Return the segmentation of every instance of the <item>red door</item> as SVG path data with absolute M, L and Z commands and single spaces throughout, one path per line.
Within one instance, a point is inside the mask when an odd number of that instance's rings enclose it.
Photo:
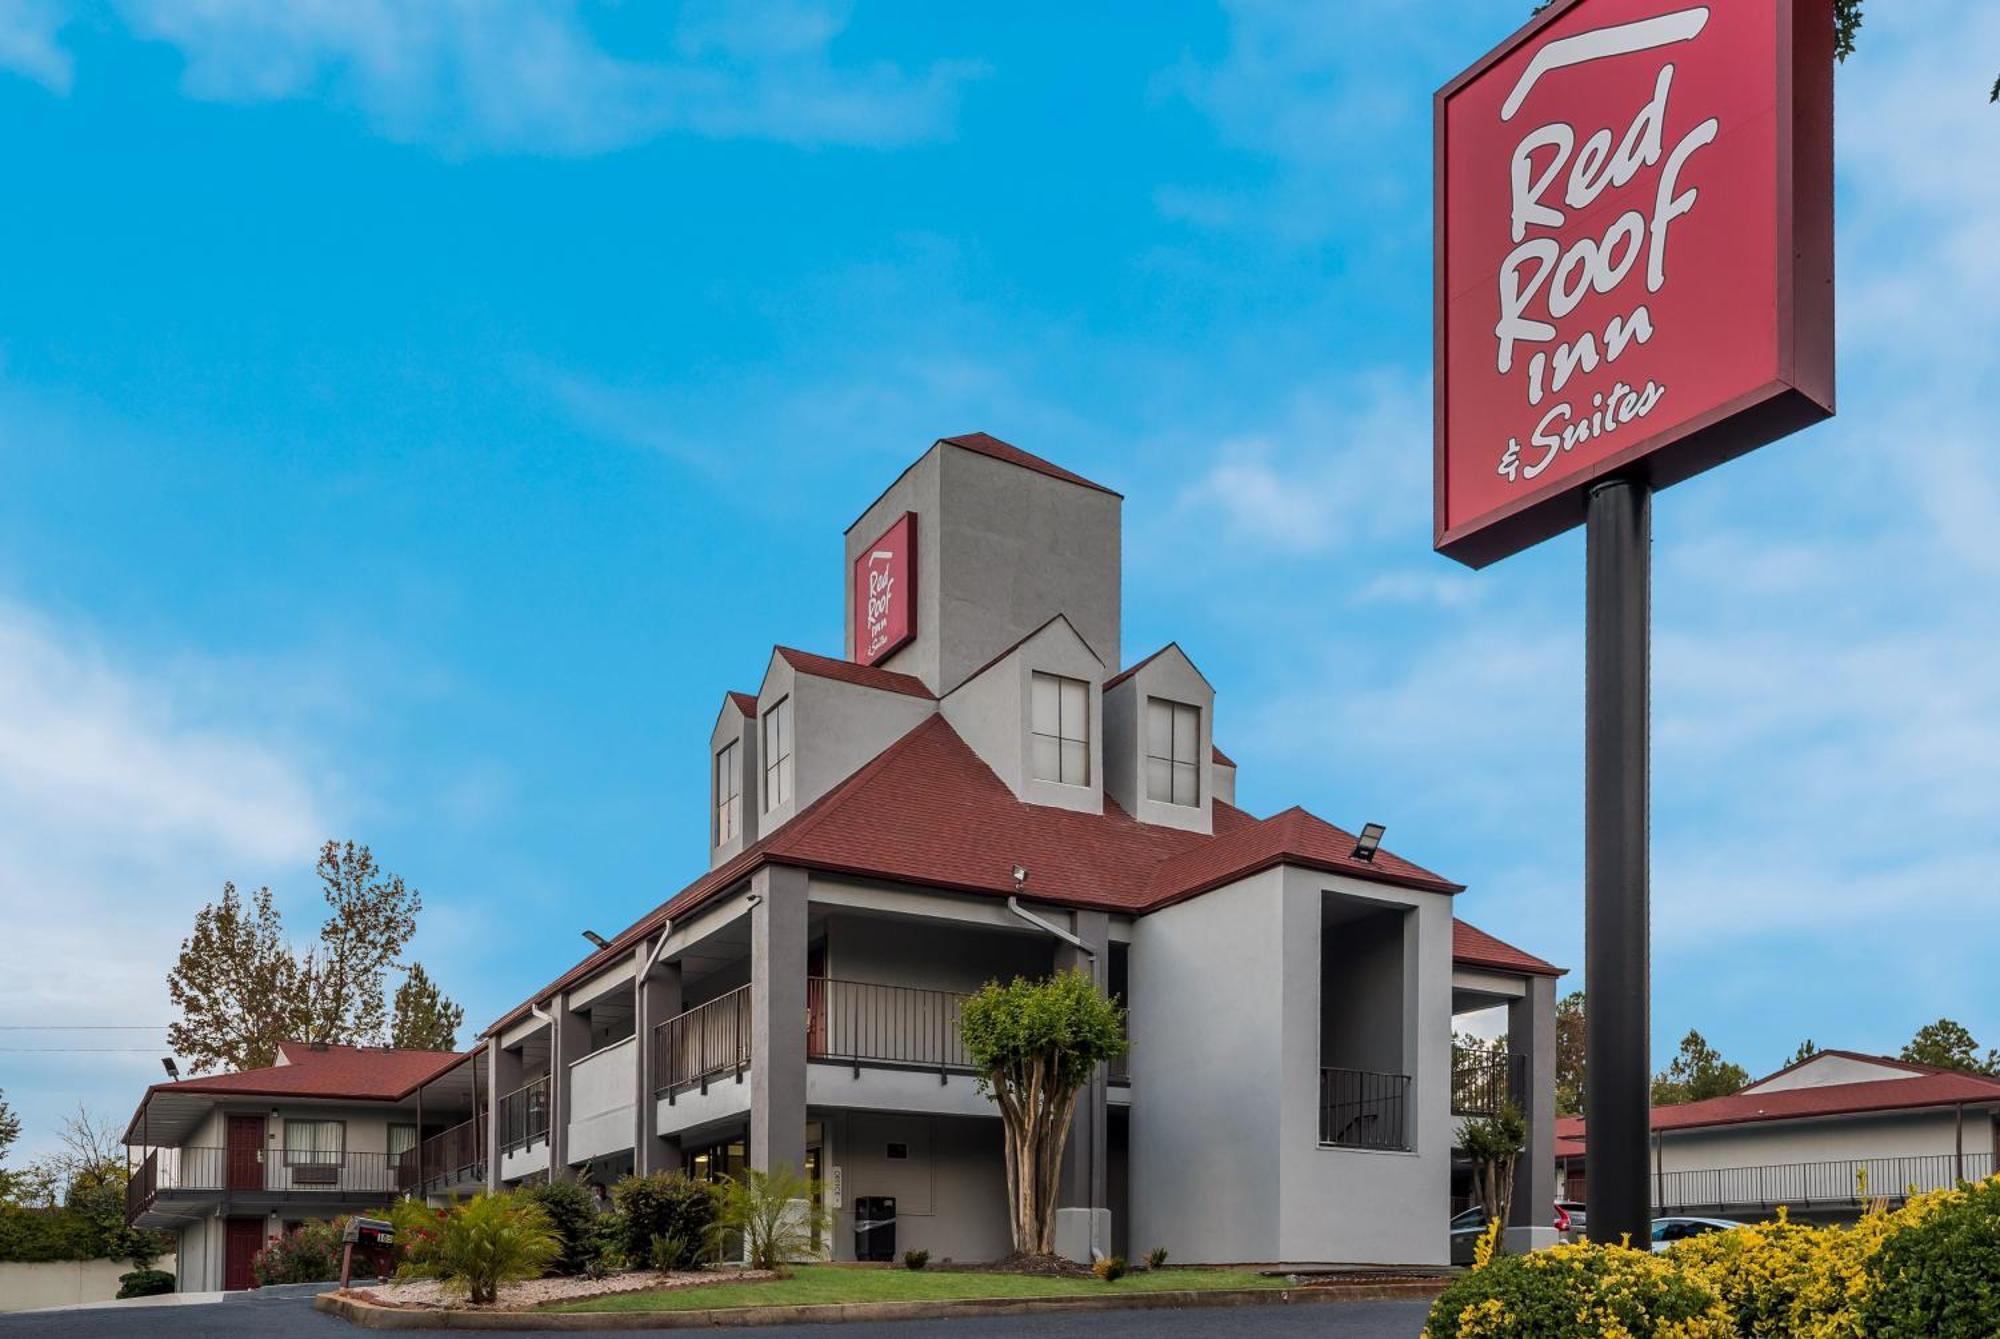
M 244 1290 L 254 1286 L 255 1280 L 252 1265 L 253 1258 L 263 1245 L 265 1219 L 260 1217 L 244 1218 L 230 1217 L 226 1222 L 225 1272 L 223 1285 L 226 1290 Z
M 261 1190 L 266 1188 L 264 1170 L 265 1119 L 256 1115 L 230 1115 L 227 1119 L 227 1171 L 226 1188 L 232 1190 Z

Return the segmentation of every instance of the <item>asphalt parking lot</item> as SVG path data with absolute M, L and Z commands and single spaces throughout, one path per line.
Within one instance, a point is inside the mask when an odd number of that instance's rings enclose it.
M 1044 1339 L 1201 1339 L 1221 1333 L 1255 1339 L 1413 1339 L 1422 1327 L 1428 1304 L 1418 1299 L 1217 1310 L 1105 1312 L 1037 1317 L 992 1317 L 866 1325 L 802 1325 L 727 1331 L 738 1339 L 862 1339 L 866 1335 L 884 1335 L 894 1339 L 993 1339 L 1021 1335 Z M 310 1296 L 252 1293 L 208 1304 L 110 1308 L 0 1315 L 0 1336 L 33 1335 L 40 1339 L 249 1339 L 253 1336 L 281 1336 L 285 1339 L 328 1339 L 365 1333 L 312 1309 Z M 555 1336 L 556 1331 L 512 1332 L 517 1336 Z

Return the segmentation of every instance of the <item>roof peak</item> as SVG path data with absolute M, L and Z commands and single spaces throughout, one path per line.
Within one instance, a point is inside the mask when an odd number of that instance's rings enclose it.
M 1088 488 L 1122 499 L 1122 494 L 983 431 L 973 432 L 939 438 L 933 445 L 950 445 L 1062 481 Z

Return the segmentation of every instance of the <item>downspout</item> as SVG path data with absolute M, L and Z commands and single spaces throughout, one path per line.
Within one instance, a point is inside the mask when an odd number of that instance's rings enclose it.
M 1025 881 L 1025 872 L 1016 868 L 1016 894 L 1008 897 L 1007 908 L 1015 916 L 1070 945 L 1092 962 L 1094 982 L 1097 953 L 1077 935 L 1056 925 L 1025 908 L 1019 901 L 1018 891 Z M 1094 1260 L 1103 1256 L 1098 1244 L 1096 1206 L 1093 1202 L 1086 1207 L 1089 1236 L 1088 1248 Z M 1086 1175 L 1088 1184 L 1094 1193 L 1098 1171 L 1096 1156 L 1096 1140 L 1093 1136 L 1086 1150 Z

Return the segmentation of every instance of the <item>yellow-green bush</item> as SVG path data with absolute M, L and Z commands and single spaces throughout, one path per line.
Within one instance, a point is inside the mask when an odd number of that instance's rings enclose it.
M 1861 1331 L 1876 1339 L 1930 1339 L 1934 1336 L 2000 1336 L 2000 1179 L 1993 1179 L 1930 1202 L 1920 1217 L 1908 1220 L 1884 1238 L 1867 1266 L 1870 1286 L 1859 1308 Z
M 1435 1302 L 1424 1333 L 1427 1339 L 1730 1339 L 1737 1333 L 1729 1311 L 1711 1285 L 1666 1257 L 1623 1247 L 1575 1244 L 1524 1255 L 1498 1257 L 1454 1282 Z

